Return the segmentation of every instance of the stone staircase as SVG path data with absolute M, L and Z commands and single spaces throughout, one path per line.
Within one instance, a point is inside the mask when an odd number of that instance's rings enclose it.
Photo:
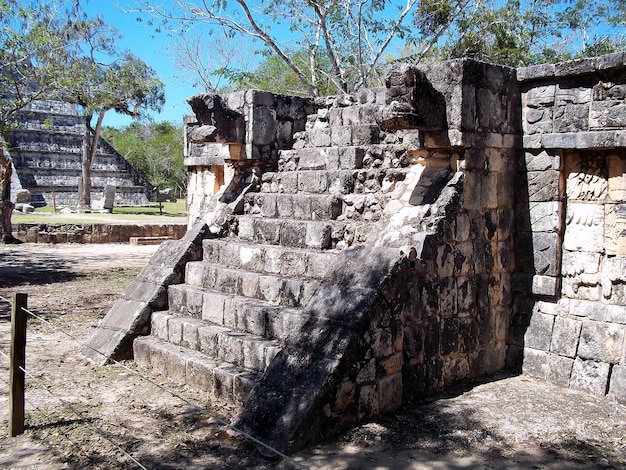
M 309 117 L 309 129 L 298 134 L 293 149 L 280 151 L 275 171 L 262 173 L 256 192 L 246 194 L 243 213 L 232 216 L 228 237 L 203 239 L 203 260 L 187 262 L 183 284 L 170 285 L 168 289 L 169 310 L 152 313 L 151 334 L 134 340 L 134 359 L 139 364 L 160 371 L 170 378 L 211 392 L 215 398 L 242 404 L 252 387 L 286 343 L 298 344 L 297 333 L 308 319 L 303 310 L 342 250 L 352 245 L 365 242 L 382 213 L 386 198 L 382 189 L 384 179 L 402 178 L 403 168 L 382 170 L 401 150 L 393 145 L 379 143 L 379 132 L 370 133 L 375 137 L 356 146 L 314 146 L 316 128 L 332 129 L 323 112 Z
M 84 124 L 71 105 L 56 101 L 36 101 L 18 114 L 19 127 L 10 133 L 11 154 L 21 188 L 30 190 L 34 206 L 52 205 L 52 193 L 57 205 L 74 205 L 81 173 L 81 151 L 84 129 Z M 104 140 L 100 139 L 97 155 L 92 167 L 92 201 L 102 199 L 105 186 L 111 185 L 116 187 L 116 205 L 142 206 L 148 205 L 153 189 L 151 184 Z
M 190 228 L 181 240 L 165 242 L 109 311 L 80 353 L 98 364 L 132 358 L 178 381 L 201 387 L 237 406 L 231 424 L 281 451 L 292 452 L 318 441 L 330 439 L 342 430 L 500 370 L 505 366 L 511 305 L 512 255 L 517 129 L 498 117 L 517 113 L 509 98 L 516 93 L 516 83 L 499 78 L 511 77 L 511 71 L 463 59 L 417 68 L 399 64 L 386 73 L 386 87 L 323 100 L 298 98 L 251 90 L 221 97 L 205 93 L 189 99 L 197 121 L 185 131 L 191 145 L 187 161 L 194 186 Z M 213 167 L 226 161 L 233 178 L 216 194 Z

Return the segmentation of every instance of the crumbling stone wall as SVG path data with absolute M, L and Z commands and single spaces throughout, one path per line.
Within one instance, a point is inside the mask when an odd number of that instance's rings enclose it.
M 422 172 L 415 185 L 409 177 L 405 183 L 408 193 L 392 199 L 386 208 L 387 232 L 377 243 L 388 247 L 423 237 L 425 245 L 419 256 L 421 266 L 410 283 L 409 300 L 404 323 L 404 366 L 405 400 L 418 399 L 472 378 L 488 375 L 504 368 L 511 307 L 511 274 L 513 270 L 513 240 L 515 159 L 520 124 L 514 119 L 520 112 L 516 105 L 519 94 L 513 69 L 465 60 L 455 60 L 419 68 L 445 102 L 445 123 L 442 127 L 434 116 L 430 116 L 421 135 L 422 147 L 410 150 L 414 171 Z M 426 209 L 437 217 L 422 217 L 420 211 Z M 389 95 L 392 101 L 397 94 L 392 86 Z M 438 98 L 434 97 L 429 110 L 435 109 Z
M 293 99 L 256 91 L 224 97 L 201 95 L 190 100 L 197 118 L 187 126 L 188 166 L 196 178 L 198 200 L 191 204 L 193 227 L 182 241 L 160 250 L 161 266 L 149 265 L 142 283 L 127 289 L 124 302 L 113 308 L 91 341 L 115 353 L 129 353 L 132 339 L 149 331 L 151 310 L 163 310 L 152 326 L 161 337 L 136 340 L 136 352 L 147 364 L 164 366 L 170 376 L 198 381 L 200 374 L 188 365 L 204 360 L 202 380 L 223 389 L 225 369 L 213 368 L 228 355 L 233 375 L 227 388 L 242 405 L 235 424 L 282 450 L 294 450 L 349 426 L 467 381 L 511 366 L 547 380 L 624 400 L 625 335 L 624 170 L 625 76 L 624 53 L 591 60 L 516 70 L 469 60 L 455 60 L 418 67 L 396 66 L 389 71 L 386 89 L 365 90 L 356 94 L 301 102 L 292 110 Z M 215 166 L 231 165 L 231 176 L 215 194 Z M 196 340 L 184 338 L 185 324 L 197 335 Z M 269 303 L 248 309 L 249 298 Z M 187 267 L 184 258 L 207 261 Z M 207 321 L 211 333 L 199 339 Z M 173 277 L 154 276 L 170 269 Z M 163 343 L 173 330 L 174 342 Z M 213 193 L 202 193 L 205 182 Z M 200 254 L 202 238 L 208 248 Z M 200 349 L 187 348 L 195 341 Z
M 577 388 L 599 395 L 609 394 L 626 403 L 626 246 L 625 200 L 626 192 L 626 79 L 625 54 L 617 53 L 593 59 L 518 69 L 518 77 L 522 91 L 523 150 L 520 154 L 517 185 L 516 256 L 518 268 L 513 280 L 516 296 L 514 318 L 512 325 L 509 358 L 512 365 L 521 366 L 524 373 L 542 378 L 563 386 Z
M 184 122 L 184 164 L 189 168 L 188 195 L 189 224 L 193 226 L 198 214 L 204 213 L 212 207 L 211 197 L 233 183 L 234 177 L 245 181 L 254 169 L 260 165 L 266 168 L 275 169 L 279 150 L 290 148 L 293 144 L 295 134 L 304 130 L 307 116 L 316 110 L 314 100 L 297 97 L 279 95 L 257 90 L 248 90 L 220 96 L 209 94 L 199 94 L 188 100 L 196 116 L 186 116 Z M 222 134 L 217 130 L 222 128 Z M 225 129 L 230 130 L 224 134 Z

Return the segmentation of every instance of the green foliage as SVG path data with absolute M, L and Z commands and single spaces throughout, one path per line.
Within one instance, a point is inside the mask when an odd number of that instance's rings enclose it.
M 67 38 L 71 27 L 67 18 L 67 11 L 62 10 L 55 1 L 0 0 L 0 133 L 5 134 L 15 123 L 15 113 L 32 101 L 52 96 L 62 82 L 65 70 L 56 60 L 67 45 Z M 59 20 L 64 15 L 65 22 Z
M 276 93 L 292 95 L 307 95 L 308 91 L 296 75 L 283 60 L 273 54 L 265 57 L 257 67 L 250 72 L 243 72 L 227 68 L 220 70 L 228 78 L 232 89 L 259 89 Z M 323 72 L 317 86 L 318 94 L 323 95 L 329 95 L 337 91 L 329 77 L 330 71 L 330 64 L 327 55 L 316 55 L 315 59 L 317 69 Z M 309 60 L 308 51 L 289 52 L 290 59 L 301 68 L 306 69 Z
M 520 66 L 560 61 L 622 50 L 626 47 L 625 32 L 626 9 L 620 0 L 601 0 L 594 2 L 583 0 L 506 0 L 501 2 L 422 0 L 415 23 L 425 37 L 433 38 L 429 58 L 438 59 L 469 57 L 505 65 Z M 441 27 L 446 27 L 445 33 L 437 37 L 434 32 Z M 425 55 L 414 54 L 412 58 L 424 59 Z M 603 31 L 600 35 L 594 35 L 594 31 Z
M 183 164 L 183 138 L 182 126 L 176 126 L 168 122 L 146 124 L 135 122 L 120 129 L 105 127 L 103 131 L 103 137 L 132 165 L 143 174 L 154 185 L 162 189 L 168 187 L 174 189 L 176 197 L 183 197 L 186 192 L 186 170 Z
M 161 26 L 187 30 L 200 24 L 208 27 L 207 35 L 219 31 L 225 37 L 235 40 L 248 39 L 247 47 L 240 48 L 240 54 L 249 55 L 257 52 L 278 58 L 285 66 L 279 77 L 300 82 L 297 88 L 313 95 L 326 94 L 330 83 L 333 93 L 351 91 L 370 84 L 374 80 L 381 84 L 377 66 L 393 38 L 409 38 L 413 32 L 405 23 L 409 13 L 420 0 L 393 1 L 389 0 L 378 0 L 355 2 L 348 0 L 282 0 L 270 2 L 255 2 L 247 0 L 224 1 L 216 0 L 198 3 L 185 0 L 175 1 L 171 7 L 154 0 L 139 0 L 145 11 L 163 19 Z M 226 72 L 244 85 L 248 83 L 253 72 L 249 69 L 233 68 L 231 62 L 223 63 L 218 51 L 214 76 L 219 78 Z M 204 72 L 204 58 L 197 56 L 195 69 Z M 275 63 L 269 62 L 259 66 L 262 72 L 275 69 Z M 199 50 L 191 45 L 185 50 L 193 52 Z M 205 78 L 202 83 L 215 83 Z M 286 88 L 292 89 L 294 84 L 289 84 Z

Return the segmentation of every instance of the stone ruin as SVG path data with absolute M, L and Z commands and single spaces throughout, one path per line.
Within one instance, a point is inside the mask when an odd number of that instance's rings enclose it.
M 56 205 L 76 205 L 78 186 L 81 175 L 81 147 L 85 128 L 84 119 L 78 115 L 72 104 L 54 100 L 38 100 L 31 103 L 17 114 L 18 127 L 9 134 L 10 153 L 14 164 L 11 183 L 12 193 L 12 201 L 16 202 L 17 192 L 24 189 L 30 191 L 32 198 L 31 205 L 38 207 L 53 204 L 53 194 Z M 114 204 L 120 206 L 147 206 L 153 198 L 154 187 L 101 137 L 98 146 L 98 151 L 92 167 L 92 201 L 97 205 L 103 206 L 106 201 L 106 187 L 114 187 Z
M 108 313 L 82 352 L 97 363 L 106 364 L 108 357 L 129 359 L 240 405 L 234 424 L 278 449 L 291 452 L 357 424 L 476 379 L 509 369 L 626 403 L 626 53 L 619 53 L 591 59 L 516 69 L 463 59 L 413 67 L 404 65 L 391 68 L 384 88 L 320 99 L 297 98 L 253 90 L 221 96 L 201 94 L 189 100 L 196 117 L 186 119 L 186 164 L 189 169 L 189 230 L 182 240 L 164 244 Z

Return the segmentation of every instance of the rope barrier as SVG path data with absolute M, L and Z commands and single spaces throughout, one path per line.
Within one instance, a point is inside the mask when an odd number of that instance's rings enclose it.
M 200 411 L 213 419 L 219 424 L 237 433 L 248 440 L 260 446 L 294 465 L 298 468 L 307 469 L 308 467 L 304 465 L 246 432 L 234 426 L 227 421 L 213 414 L 204 407 L 192 402 L 189 400 L 170 390 L 148 377 L 118 361 L 112 358 L 92 347 L 84 343 L 73 335 L 54 325 L 49 321 L 42 317 L 23 307 L 22 310 L 36 319 L 45 324 L 76 342 L 79 346 L 87 348 L 98 354 L 156 387 L 161 390 L 176 398 L 197 411 Z
M 57 395 L 48 387 L 22 367 L 18 368 L 40 388 L 50 394 L 68 409 L 75 415 L 82 420 L 85 419 L 83 415 L 70 404 Z M 89 427 L 115 447 L 119 451 L 126 457 L 130 459 L 133 463 L 143 470 L 147 470 L 147 468 L 145 467 L 130 454 L 118 444 L 113 441 L 104 431 L 88 421 L 84 421 Z M 43 414 L 49 419 L 54 419 L 29 401 L 31 405 Z M 0 349 L 0 354 L 8 360 L 10 360 L 9 356 Z

